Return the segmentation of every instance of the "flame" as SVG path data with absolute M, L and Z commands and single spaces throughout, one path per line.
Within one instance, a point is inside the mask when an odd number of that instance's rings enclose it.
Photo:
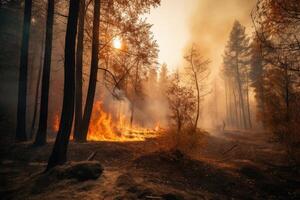
M 119 113 L 118 119 L 113 119 L 112 115 L 104 111 L 102 106 L 102 102 L 98 101 L 94 103 L 93 112 L 91 118 L 87 136 L 87 141 L 117 141 L 121 142 L 128 141 L 143 141 L 148 138 L 157 137 L 162 130 L 163 130 L 160 126 L 159 121 L 153 129 L 144 128 L 134 124 L 132 126 L 127 119 L 126 115 Z M 60 121 L 59 114 L 55 114 L 53 123 L 52 128 L 53 132 L 58 132 L 59 128 Z M 73 134 L 71 134 L 70 139 L 73 140 Z
M 60 121 L 59 114 L 55 114 L 54 118 L 54 122 L 52 128 L 53 132 L 58 132 L 59 128 Z
M 105 112 L 102 107 L 102 103 L 98 100 L 94 105 L 94 109 L 92 115 L 87 138 L 90 141 L 142 141 L 147 138 L 158 137 L 158 129 L 154 128 L 153 130 L 141 127 L 134 125 L 131 126 L 124 114 L 119 114 L 118 119 L 114 121 L 112 115 Z

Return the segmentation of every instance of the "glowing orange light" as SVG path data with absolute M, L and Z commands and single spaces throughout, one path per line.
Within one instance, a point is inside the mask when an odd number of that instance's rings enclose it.
M 90 141 L 121 141 L 119 142 L 128 141 L 142 141 L 148 138 L 158 137 L 159 132 L 154 129 L 149 129 L 141 127 L 137 125 L 130 125 L 129 121 L 124 114 L 120 114 L 117 120 L 114 120 L 112 116 L 103 110 L 101 102 L 97 101 L 94 105 L 94 109 L 92 115 L 87 138 Z
M 58 132 L 59 128 L 60 120 L 59 118 L 59 114 L 55 114 L 54 119 L 53 127 L 52 128 L 53 132 Z

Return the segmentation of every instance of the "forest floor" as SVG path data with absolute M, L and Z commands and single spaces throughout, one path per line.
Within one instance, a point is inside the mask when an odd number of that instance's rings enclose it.
M 207 135 L 203 146 L 191 155 L 187 156 L 178 151 L 167 151 L 160 147 L 161 138 L 152 139 L 142 142 L 92 142 L 79 144 L 74 142 L 70 143 L 68 155 L 69 161 L 79 161 L 86 160 L 92 152 L 97 152 L 94 159 L 100 162 L 104 169 L 103 173 L 97 180 L 79 181 L 72 179 L 38 179 L 43 171 L 52 148 L 53 142 L 39 148 L 34 148 L 28 143 L 16 144 L 9 146 L 1 144 L 0 183 L 0 199 L 42 199 L 46 200 L 59 199 L 88 199 L 164 199 L 168 200 L 185 199 L 300 199 L 300 180 L 299 169 L 289 167 L 283 150 L 263 134 L 259 133 L 232 131 L 227 131 L 224 133 Z

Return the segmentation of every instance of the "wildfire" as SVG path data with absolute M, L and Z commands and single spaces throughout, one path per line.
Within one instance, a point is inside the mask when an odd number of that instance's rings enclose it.
M 112 115 L 104 111 L 101 102 L 97 101 L 94 105 L 93 111 L 89 127 L 87 138 L 88 141 L 121 141 L 119 142 L 126 141 L 142 141 L 146 139 L 146 138 L 150 138 L 157 137 L 160 132 L 162 132 L 162 128 L 158 122 L 153 129 L 144 128 L 134 124 L 131 125 L 124 114 L 119 114 L 118 119 L 113 119 Z M 55 114 L 54 120 L 52 128 L 53 132 L 58 132 L 59 128 L 60 119 L 58 114 Z M 70 139 L 73 139 L 73 135 L 71 135 Z
M 158 136 L 158 130 L 160 129 L 154 128 L 153 130 L 137 126 L 138 125 L 131 125 L 126 119 L 126 115 L 120 114 L 117 120 L 113 120 L 111 115 L 103 111 L 102 105 L 100 101 L 97 101 L 94 106 L 94 109 L 91 120 L 88 133 L 88 138 L 86 138 L 90 141 L 142 141 L 146 139 L 146 138 L 150 138 Z

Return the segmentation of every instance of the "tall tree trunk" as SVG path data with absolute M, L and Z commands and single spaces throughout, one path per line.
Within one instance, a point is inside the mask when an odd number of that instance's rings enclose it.
M 53 30 L 54 10 L 55 4 L 55 0 L 48 0 L 47 16 L 46 29 L 45 50 L 44 59 L 43 69 L 41 97 L 39 123 L 39 125 L 37 133 L 35 140 L 34 145 L 40 146 L 45 144 L 46 143 L 47 133 L 47 128 L 48 110 L 49 88 L 50 80 L 51 66 L 52 44 Z
M 82 114 L 82 88 L 83 82 L 82 78 L 83 58 L 83 47 L 84 31 L 85 11 L 85 0 L 80 0 L 79 16 L 78 29 L 77 45 L 76 56 L 76 67 L 75 96 L 75 117 L 74 134 L 74 138 L 77 142 L 80 138 L 79 137 L 81 132 Z
M 82 124 L 82 132 L 80 140 L 82 141 L 86 141 L 91 116 L 93 108 L 95 92 L 96 88 L 97 78 L 98 73 L 99 51 L 99 39 L 100 17 L 100 0 L 94 0 L 94 10 L 93 29 L 92 50 L 91 66 L 89 83 L 86 102 L 84 112 Z
M 28 61 L 28 54 L 29 40 L 30 30 L 31 16 L 32 4 L 32 0 L 25 0 L 24 13 L 23 26 L 22 41 L 21 52 L 20 63 L 19 76 L 18 95 L 17 116 L 16 138 L 16 141 L 26 141 L 27 139 L 26 128 L 26 115 L 27 93 L 27 83 Z
M 236 59 L 236 75 L 238 87 L 238 91 L 240 104 L 240 108 L 242 113 L 243 127 L 246 128 L 247 128 L 247 124 L 245 110 L 243 94 L 242 89 L 242 84 L 240 76 L 239 67 L 238 57 L 238 53 L 237 52 Z
M 63 105 L 60 122 L 59 129 L 52 152 L 50 156 L 46 170 L 50 169 L 57 165 L 65 163 L 67 159 L 67 150 L 72 127 L 73 118 L 74 112 L 74 105 L 75 83 L 75 51 L 76 41 L 77 27 L 79 4 L 79 0 L 70 0 L 69 12 L 67 26 L 65 42 L 65 50 L 64 73 L 64 86 Z
M 247 100 L 247 112 L 248 118 L 249 128 L 252 128 L 252 123 L 250 109 L 249 94 L 249 85 L 248 72 L 246 72 L 246 80 L 247 88 L 246 92 Z
M 130 122 L 130 128 L 132 128 L 134 116 L 135 105 L 133 104 L 135 104 L 134 100 L 131 104 L 131 109 Z
M 228 83 L 226 82 L 228 82 L 225 78 L 224 84 L 225 82 L 225 97 L 226 111 L 226 123 L 229 124 L 230 124 L 229 119 L 230 119 L 229 115 L 229 111 L 228 96 Z
M 195 69 L 193 61 L 193 49 L 191 50 L 190 61 L 191 65 L 193 74 L 194 75 L 194 79 L 196 87 L 197 97 L 197 106 L 196 115 L 194 127 L 195 131 L 197 128 L 199 118 L 200 110 L 200 90 L 198 80 L 196 69 Z
M 241 126 L 241 118 L 239 116 L 238 110 L 238 106 L 236 94 L 235 89 L 233 86 L 232 89 L 234 99 L 234 103 L 235 119 L 235 127 L 236 127 L 240 128 Z
M 41 80 L 42 68 L 44 55 L 44 45 L 45 39 L 44 32 L 43 30 L 42 37 L 42 41 L 40 57 L 40 63 L 38 72 L 38 76 L 35 91 L 34 107 L 34 111 L 31 125 L 30 134 L 30 139 L 32 139 L 34 135 L 36 120 L 36 116 L 38 111 L 38 107 L 39 103 L 38 104 L 39 94 Z
M 197 95 L 197 111 L 196 116 L 195 123 L 194 127 L 196 131 L 198 123 L 200 111 L 200 91 L 199 87 L 198 80 L 196 72 L 194 72 L 195 81 L 196 85 Z

